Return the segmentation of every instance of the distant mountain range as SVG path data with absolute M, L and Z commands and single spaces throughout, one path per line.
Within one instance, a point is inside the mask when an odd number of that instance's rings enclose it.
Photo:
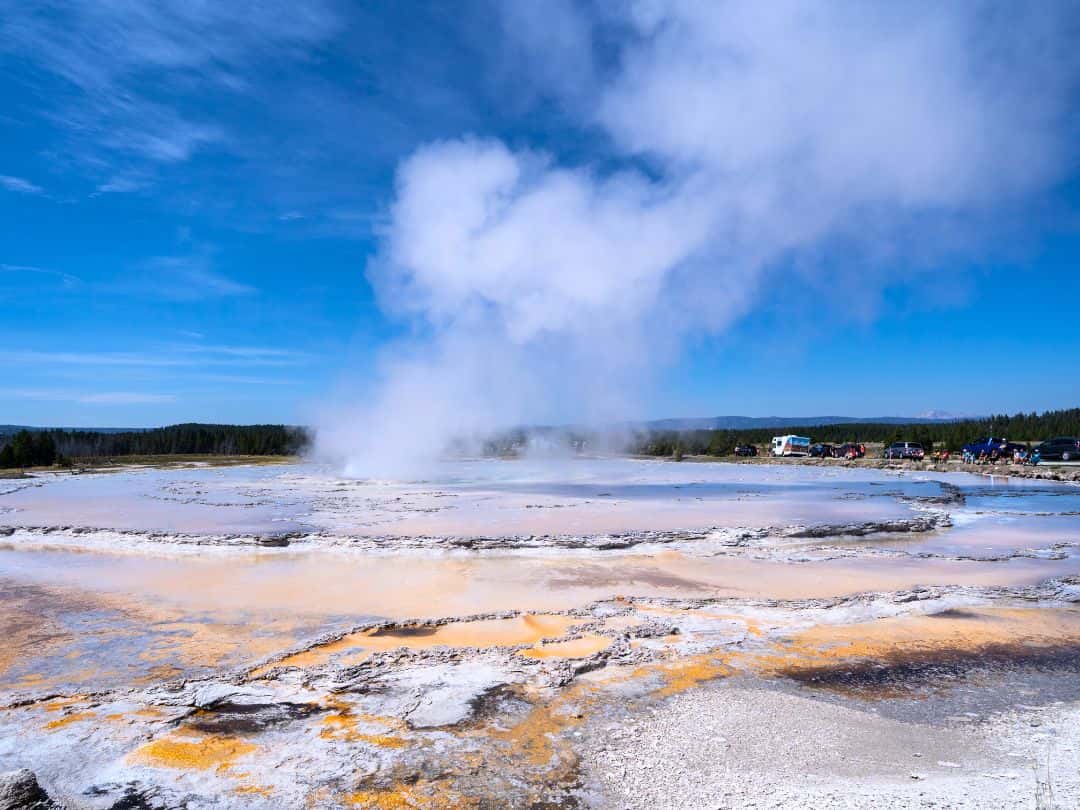
M 652 430 L 738 430 L 762 428 L 801 427 L 813 427 L 827 425 L 860 423 L 858 424 L 924 424 L 955 421 L 976 417 L 960 416 L 938 411 L 932 411 L 924 415 L 917 417 L 880 416 L 875 417 L 825 416 L 783 417 L 775 416 L 759 417 L 737 416 L 723 416 L 696 418 L 672 418 L 649 421 L 643 425 Z

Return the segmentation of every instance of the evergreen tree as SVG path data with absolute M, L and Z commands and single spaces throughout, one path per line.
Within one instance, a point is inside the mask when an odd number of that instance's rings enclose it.
M 12 441 L 11 448 L 12 446 L 15 467 L 25 467 L 32 466 L 34 462 L 35 452 L 35 443 L 33 438 L 33 434 L 26 430 L 22 430 L 17 433 Z

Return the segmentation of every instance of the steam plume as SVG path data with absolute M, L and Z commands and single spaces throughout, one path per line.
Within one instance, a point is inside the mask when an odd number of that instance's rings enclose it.
M 881 283 L 908 258 L 924 263 L 958 242 L 940 234 L 908 250 L 915 228 L 930 219 L 962 229 L 1049 188 L 1069 169 L 1071 135 L 1065 107 L 1077 73 L 1064 6 L 998 9 L 977 4 L 702 3 L 689 1 L 588 6 L 552 2 L 538 20 L 532 4 L 505 4 L 499 48 L 522 57 L 530 91 L 557 99 L 586 133 L 599 133 L 612 150 L 602 166 L 565 165 L 552 153 L 513 149 L 496 139 L 469 137 L 426 145 L 401 163 L 387 227 L 368 271 L 384 309 L 414 325 L 413 337 L 389 350 L 374 397 L 325 420 L 320 443 L 348 456 L 357 470 L 373 471 L 388 459 L 416 461 L 438 453 L 449 439 L 525 423 L 604 420 L 632 417 L 653 372 L 675 354 L 686 333 L 721 332 L 751 309 L 765 279 L 793 271 L 845 278 L 821 259 L 831 241 L 840 239 L 864 261 L 859 284 Z M 967 232 L 959 244 L 978 249 Z

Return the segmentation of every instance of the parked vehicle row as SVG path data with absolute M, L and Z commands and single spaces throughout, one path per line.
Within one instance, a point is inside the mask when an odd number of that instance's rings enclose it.
M 970 462 L 1010 460 L 1026 463 L 1037 463 L 1042 460 L 1080 461 L 1080 437 L 1058 437 L 1044 441 L 1029 451 L 1027 444 L 1009 441 L 1003 437 L 984 436 L 963 445 L 963 459 Z M 850 442 L 840 445 L 822 442 L 812 444 L 810 438 L 790 434 L 773 438 L 770 445 L 770 455 L 777 457 L 794 456 L 798 457 L 858 459 L 866 456 L 866 445 Z M 927 449 L 919 442 L 900 441 L 891 443 L 883 450 L 883 458 L 898 460 L 923 460 L 927 455 Z M 734 451 L 736 456 L 753 457 L 758 455 L 758 448 L 751 444 L 737 445 Z M 934 452 L 934 459 L 948 461 L 948 451 Z
M 1073 437 L 1056 437 L 1045 441 L 1029 450 L 1027 445 L 996 437 L 984 437 L 963 445 L 964 461 L 976 463 L 994 463 L 1000 461 L 1009 461 L 1027 464 L 1036 464 L 1045 460 L 1075 461 L 1080 459 L 1080 439 Z
M 836 445 L 829 443 L 820 443 L 810 444 L 810 438 L 791 435 L 773 437 L 771 445 L 771 455 L 776 456 L 806 456 L 818 458 L 844 458 L 848 459 L 861 458 L 866 455 L 865 445 L 852 442 Z
M 809 456 L 820 458 L 837 458 L 852 459 L 861 458 L 866 455 L 865 445 L 849 442 L 841 445 L 835 445 L 828 443 L 817 443 L 810 446 L 809 451 Z

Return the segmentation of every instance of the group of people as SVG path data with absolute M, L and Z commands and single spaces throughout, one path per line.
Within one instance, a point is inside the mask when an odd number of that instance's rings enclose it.
M 1034 466 L 1040 462 L 1040 452 L 1037 448 L 1032 451 L 1016 448 L 1010 457 L 1008 453 L 1001 453 L 995 448 L 988 453 L 984 450 L 976 454 L 965 450 L 963 454 L 963 462 L 967 464 L 974 464 L 981 465 L 988 464 L 1009 463 Z

